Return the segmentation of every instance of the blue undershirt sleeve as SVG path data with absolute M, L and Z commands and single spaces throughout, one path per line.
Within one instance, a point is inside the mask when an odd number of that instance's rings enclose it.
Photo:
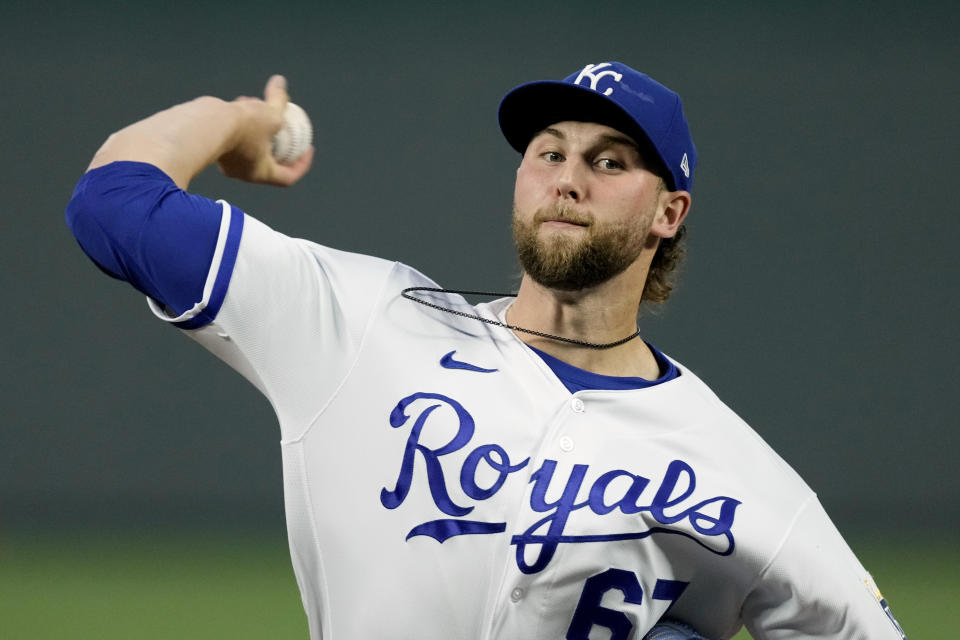
M 183 191 L 163 172 L 153 165 L 137 162 L 115 162 L 86 173 L 77 184 L 65 213 L 67 225 L 86 254 L 108 275 L 126 281 L 143 293 L 166 306 L 176 316 L 188 311 L 203 299 L 205 285 L 217 245 L 224 208 L 223 204 Z M 242 217 L 242 212 L 234 210 L 234 215 Z M 207 313 L 207 323 L 213 318 Z

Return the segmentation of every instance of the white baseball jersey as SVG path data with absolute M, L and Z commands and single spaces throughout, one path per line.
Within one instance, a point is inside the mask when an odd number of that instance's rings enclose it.
M 213 322 L 187 333 L 250 380 L 271 401 L 281 425 L 286 511 L 291 554 L 313 640 L 639 639 L 667 612 L 712 639 L 729 638 L 745 623 L 756 640 L 811 638 L 893 640 L 903 637 L 867 574 L 829 520 L 808 485 L 686 367 L 676 379 L 645 389 L 569 393 L 543 361 L 509 330 L 428 308 L 399 296 L 404 287 L 436 285 L 405 265 L 334 250 L 285 236 L 224 203 L 220 240 L 204 295 L 228 282 L 225 299 Z M 510 299 L 472 307 L 455 294 L 421 294 L 450 308 L 502 320 Z M 220 264 L 230 235 L 241 234 L 233 271 Z M 180 320 L 204 310 L 203 299 Z M 153 302 L 157 315 L 171 319 Z

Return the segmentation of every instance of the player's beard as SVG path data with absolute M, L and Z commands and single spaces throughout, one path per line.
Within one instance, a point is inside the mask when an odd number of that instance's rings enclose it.
M 593 287 L 603 283 L 626 270 L 640 255 L 645 245 L 651 224 L 651 216 L 641 211 L 631 222 L 612 224 L 598 224 L 590 212 L 575 212 L 560 205 L 539 209 L 530 221 L 524 221 L 514 206 L 513 235 L 520 263 L 526 274 L 543 286 L 557 290 L 572 291 Z M 559 219 L 585 225 L 585 233 L 571 233 L 559 232 L 539 235 L 540 223 Z

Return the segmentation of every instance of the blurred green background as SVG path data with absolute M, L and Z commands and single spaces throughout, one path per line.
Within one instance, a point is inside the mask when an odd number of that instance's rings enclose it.
M 501 94 L 521 81 L 563 76 L 588 63 L 616 58 L 649 73 L 682 94 L 700 156 L 689 228 L 689 255 L 679 288 L 665 308 L 642 315 L 644 336 L 696 372 L 806 479 L 871 571 L 912 638 L 947 637 L 957 628 L 960 510 L 960 394 L 956 394 L 960 212 L 955 186 L 960 138 L 960 5 L 955 2 L 565 2 L 253 2 L 214 0 L 154 4 L 53 0 L 0 6 L 0 134 L 4 211 L 0 219 L 0 289 L 7 321 L 0 342 L 0 638 L 305 637 L 305 624 L 286 550 L 277 423 L 268 404 L 239 376 L 150 316 L 142 297 L 100 274 L 81 253 L 63 223 L 63 208 L 92 154 L 111 131 L 164 107 L 205 93 L 224 97 L 257 94 L 271 72 L 287 74 L 293 96 L 313 117 L 319 153 L 312 173 L 295 189 L 281 190 L 236 184 L 209 170 L 192 184 L 193 191 L 233 202 L 290 235 L 407 262 L 449 287 L 488 290 L 513 288 L 516 271 L 508 224 L 516 156 L 501 139 L 494 116 Z
M 193 638 L 238 640 L 307 638 L 306 624 L 283 535 L 176 530 L 160 534 L 104 532 L 7 539 L 0 548 L 0 624 L 5 640 L 58 640 L 62 638 L 96 638 L 101 640 Z M 851 540 L 910 639 L 951 638 L 960 623 L 960 589 L 956 576 L 960 553 L 953 540 L 890 539 L 881 540 Z M 736 640 L 751 638 L 743 630 Z

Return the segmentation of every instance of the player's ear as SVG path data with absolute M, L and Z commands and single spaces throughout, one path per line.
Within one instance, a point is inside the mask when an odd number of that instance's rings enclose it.
M 660 238 L 667 238 L 674 237 L 689 211 L 691 204 L 691 194 L 686 191 L 669 191 L 665 190 L 660 193 L 658 210 L 650 229 L 650 234 Z

